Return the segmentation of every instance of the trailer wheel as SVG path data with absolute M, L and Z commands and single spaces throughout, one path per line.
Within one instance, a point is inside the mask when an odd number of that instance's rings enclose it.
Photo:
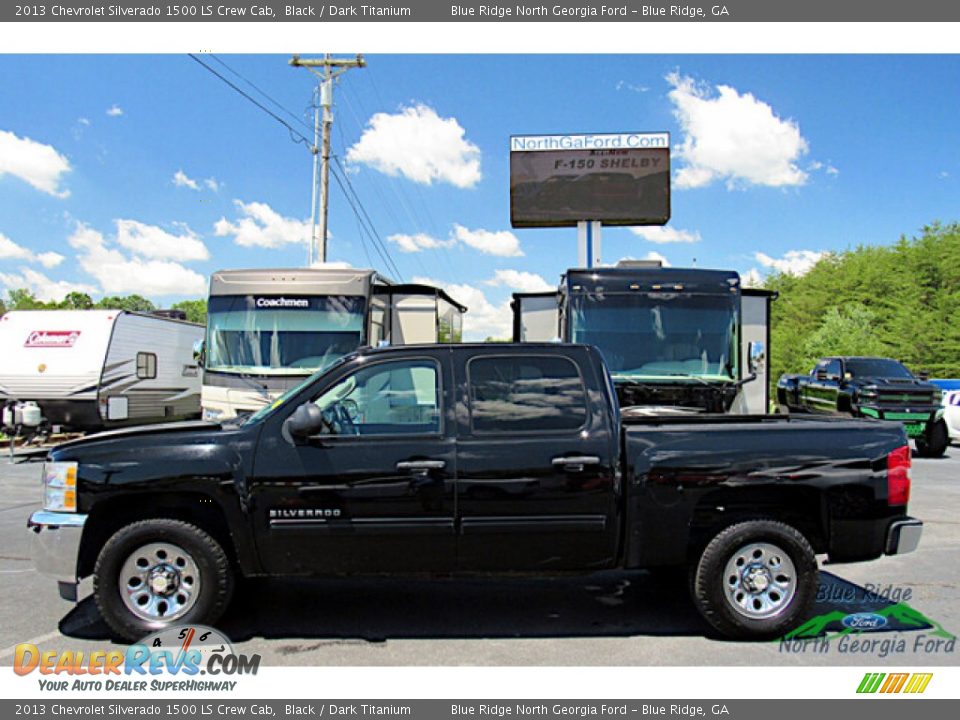
M 694 571 L 692 590 L 694 602 L 705 619 L 724 636 L 740 639 L 765 639 L 781 636 L 805 620 L 812 608 L 819 585 L 818 567 L 814 551 L 805 537 L 795 528 L 780 522 L 768 520 L 753 520 L 726 527 L 707 544 Z
M 203 530 L 186 522 L 169 519 L 152 519 L 133 523 L 118 530 L 104 545 L 96 562 L 93 581 L 95 598 L 101 614 L 110 627 L 124 639 L 135 641 L 152 632 L 175 624 L 190 623 L 213 625 L 227 607 L 233 589 L 233 572 L 226 554 L 218 542 Z
M 917 454 L 922 457 L 934 458 L 943 456 L 949 444 L 949 433 L 945 422 L 942 419 L 932 424 L 922 436 L 918 436 L 915 440 L 917 449 Z

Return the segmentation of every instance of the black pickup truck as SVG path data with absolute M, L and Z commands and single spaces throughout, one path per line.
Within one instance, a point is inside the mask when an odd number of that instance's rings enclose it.
M 903 423 L 908 436 L 915 441 L 918 455 L 926 457 L 941 457 L 949 444 L 948 429 L 944 420 L 940 389 L 922 377 L 916 377 L 901 363 L 893 359 L 874 357 L 830 357 L 820 360 L 808 375 L 782 375 L 778 381 L 777 392 L 778 404 L 782 412 L 802 412 L 870 418 Z
M 772 637 L 806 620 L 818 589 L 818 553 L 837 561 L 867 560 L 915 549 L 923 524 L 907 515 L 910 459 L 903 426 L 852 420 L 797 419 L 779 416 L 686 415 L 621 419 L 610 377 L 598 351 L 590 346 L 549 344 L 487 344 L 366 349 L 347 356 L 248 419 L 221 424 L 197 422 L 106 432 L 52 449 L 43 470 L 45 503 L 28 521 L 38 568 L 59 580 L 61 595 L 76 601 L 78 579 L 92 574 L 96 603 L 113 630 L 131 640 L 174 623 L 215 623 L 229 602 L 235 579 L 241 576 L 376 574 L 555 573 L 687 566 L 695 605 L 720 633 L 736 637 Z

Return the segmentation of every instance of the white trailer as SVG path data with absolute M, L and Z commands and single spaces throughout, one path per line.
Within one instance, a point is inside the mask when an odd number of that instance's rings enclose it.
M 33 310 L 8 312 L 0 318 L 0 402 L 4 407 L 4 426 L 32 425 L 18 421 L 36 414 L 35 408 L 39 406 L 43 427 L 56 431 L 94 431 L 126 425 L 144 424 L 199 417 L 201 380 L 193 346 L 202 340 L 205 328 L 197 324 L 152 314 L 115 310 Z

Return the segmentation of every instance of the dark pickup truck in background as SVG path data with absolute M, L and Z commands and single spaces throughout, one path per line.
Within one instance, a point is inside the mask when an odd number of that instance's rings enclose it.
M 915 441 L 918 455 L 928 457 L 942 457 L 950 442 L 941 404 L 941 390 L 923 377 L 916 377 L 901 363 L 893 359 L 873 357 L 829 357 L 820 360 L 808 375 L 782 375 L 777 384 L 777 402 L 782 412 L 802 412 L 870 418 L 903 423 L 908 436 Z
M 923 524 L 907 515 L 910 458 L 902 426 L 861 421 L 761 416 L 703 415 L 621 419 L 612 382 L 597 349 L 550 343 L 387 347 L 350 354 L 249 418 L 222 423 L 182 423 L 106 433 L 63 444 L 52 450 L 43 468 L 45 507 L 28 521 L 38 568 L 59 580 L 61 595 L 76 601 L 78 579 L 93 574 L 96 603 L 117 634 L 132 639 L 174 623 L 214 623 L 228 604 L 236 577 L 287 575 L 516 573 L 541 574 L 680 566 L 689 568 L 693 600 L 704 617 L 720 632 L 731 637 L 773 637 L 806 620 L 818 588 L 818 553 L 837 561 L 858 561 L 914 550 Z

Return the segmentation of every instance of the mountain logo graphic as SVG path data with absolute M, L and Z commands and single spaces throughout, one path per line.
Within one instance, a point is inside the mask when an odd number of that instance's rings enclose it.
M 804 639 L 824 637 L 829 640 L 847 635 L 873 631 L 887 627 L 894 622 L 906 630 L 932 629 L 931 635 L 949 640 L 954 639 L 954 635 L 943 628 L 941 624 L 927 617 L 903 602 L 899 602 L 879 609 L 873 612 L 851 614 L 836 610 L 813 617 L 785 635 L 784 640 Z M 838 624 L 844 628 L 831 634 L 828 630 Z

